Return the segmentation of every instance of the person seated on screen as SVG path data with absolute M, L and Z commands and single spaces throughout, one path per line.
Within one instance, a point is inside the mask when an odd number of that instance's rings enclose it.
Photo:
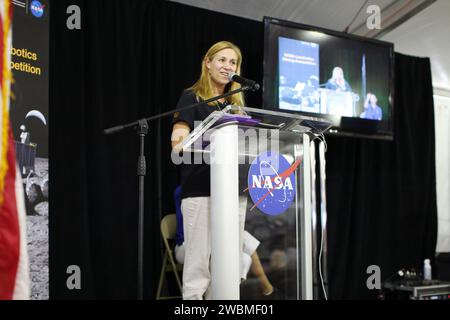
M 341 92 L 351 92 L 352 90 L 349 84 L 345 79 L 343 69 L 340 67 L 335 67 L 332 73 L 332 77 L 327 81 L 326 85 L 326 89 L 333 90 Z
M 382 118 L 382 110 L 377 104 L 377 100 L 378 102 L 376 95 L 371 93 L 367 93 L 366 99 L 364 103 L 364 111 L 361 113 L 360 118 L 375 120 L 381 120 Z
M 314 107 L 316 103 L 319 103 L 320 96 L 317 90 L 319 86 L 319 84 L 318 77 L 314 76 L 310 76 L 308 80 L 306 81 L 306 85 L 302 91 L 302 95 L 303 103 L 306 106 L 310 107 Z

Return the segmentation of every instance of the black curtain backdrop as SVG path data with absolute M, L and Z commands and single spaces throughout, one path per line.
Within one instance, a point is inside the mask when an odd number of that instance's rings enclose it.
M 182 90 L 192 84 L 199 77 L 201 57 L 211 44 L 224 39 L 235 42 L 242 50 L 244 58 L 243 75 L 262 83 L 263 61 L 263 27 L 262 23 L 164 1 L 74 0 L 52 1 L 51 23 L 50 96 L 50 166 L 51 170 L 50 231 L 50 298 L 57 299 L 136 299 L 137 250 L 138 182 L 136 172 L 138 137 L 131 129 L 108 137 L 102 134 L 102 129 L 169 110 L 174 107 Z M 423 258 L 432 257 L 436 240 L 436 220 L 434 154 L 434 125 L 430 66 L 428 60 L 396 55 L 396 140 L 388 142 L 333 137 L 328 139 L 327 168 L 329 259 L 330 294 L 332 299 L 373 298 L 375 294 L 365 289 L 367 265 L 379 264 L 383 279 L 400 267 L 420 266 Z M 150 133 L 146 139 L 147 170 L 146 185 L 144 292 L 145 298 L 154 299 L 160 270 L 162 248 L 159 229 L 160 216 L 173 212 L 173 190 L 178 180 L 177 171 L 170 161 L 170 118 L 150 123 Z M 82 13 L 82 30 L 66 29 L 66 8 L 73 4 L 79 5 Z M 67 290 L 67 267 L 77 264 L 81 269 L 81 290 Z M 261 106 L 260 92 L 247 94 L 248 106 Z
M 369 291 L 366 286 L 366 281 L 369 276 L 366 272 L 368 265 L 378 265 L 381 270 L 382 279 L 387 279 L 401 268 L 414 269 L 420 272 L 425 258 L 433 260 L 437 236 L 437 217 L 435 179 L 435 155 L 434 118 L 430 62 L 428 58 L 419 58 L 396 54 L 395 59 L 396 92 L 395 97 L 395 142 L 332 137 L 328 138 L 327 167 L 327 185 L 329 265 L 329 274 L 331 297 L 338 298 L 376 298 L 377 292 Z

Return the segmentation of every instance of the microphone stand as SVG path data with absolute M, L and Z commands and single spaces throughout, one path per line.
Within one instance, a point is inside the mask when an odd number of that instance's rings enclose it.
M 137 294 L 138 300 L 143 300 L 143 267 L 144 223 L 144 188 L 146 172 L 146 160 L 144 152 L 144 148 L 145 136 L 148 134 L 149 128 L 148 122 L 166 117 L 178 112 L 185 111 L 199 106 L 205 104 L 219 100 L 237 93 L 249 90 L 255 91 L 257 86 L 253 85 L 252 87 L 246 86 L 237 89 L 201 102 L 178 109 L 176 109 L 156 115 L 138 120 L 127 124 L 115 126 L 104 130 L 104 134 L 108 135 L 116 133 L 128 128 L 135 128 L 139 137 L 140 145 L 137 167 L 137 174 L 139 182 L 139 197 L 138 220 L 138 259 L 137 282 Z

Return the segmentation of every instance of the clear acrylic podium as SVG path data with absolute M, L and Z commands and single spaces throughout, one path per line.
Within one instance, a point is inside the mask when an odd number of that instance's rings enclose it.
M 352 117 L 359 116 L 356 111 L 356 104 L 359 100 L 359 96 L 352 92 L 343 92 L 327 89 L 321 88 L 317 90 L 320 94 L 320 113 L 324 114 L 328 114 L 341 116 Z
M 260 242 L 257 252 L 268 278 L 277 290 L 278 299 L 313 299 L 312 217 L 311 196 L 310 142 L 312 137 L 319 135 L 330 127 L 330 123 L 325 120 L 309 117 L 260 109 L 229 106 L 220 111 L 215 111 L 196 127 L 183 142 L 183 155 L 195 153 L 185 158 L 197 163 L 201 161 L 210 164 L 211 176 L 211 298 L 218 300 L 256 299 L 260 298 L 258 279 L 249 277 L 241 283 L 241 256 L 239 248 L 241 231 L 239 218 L 245 217 L 245 230 L 254 236 Z M 273 160 L 280 159 L 280 164 Z

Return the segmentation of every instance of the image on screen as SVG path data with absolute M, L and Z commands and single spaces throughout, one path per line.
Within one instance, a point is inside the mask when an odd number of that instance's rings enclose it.
M 266 31 L 264 75 L 264 102 L 265 108 L 322 117 L 331 120 L 336 128 L 377 133 L 392 134 L 392 124 L 393 106 L 392 102 L 393 86 L 393 48 L 392 44 L 370 39 L 361 38 L 337 32 L 328 32 L 308 26 L 266 20 L 265 25 Z

